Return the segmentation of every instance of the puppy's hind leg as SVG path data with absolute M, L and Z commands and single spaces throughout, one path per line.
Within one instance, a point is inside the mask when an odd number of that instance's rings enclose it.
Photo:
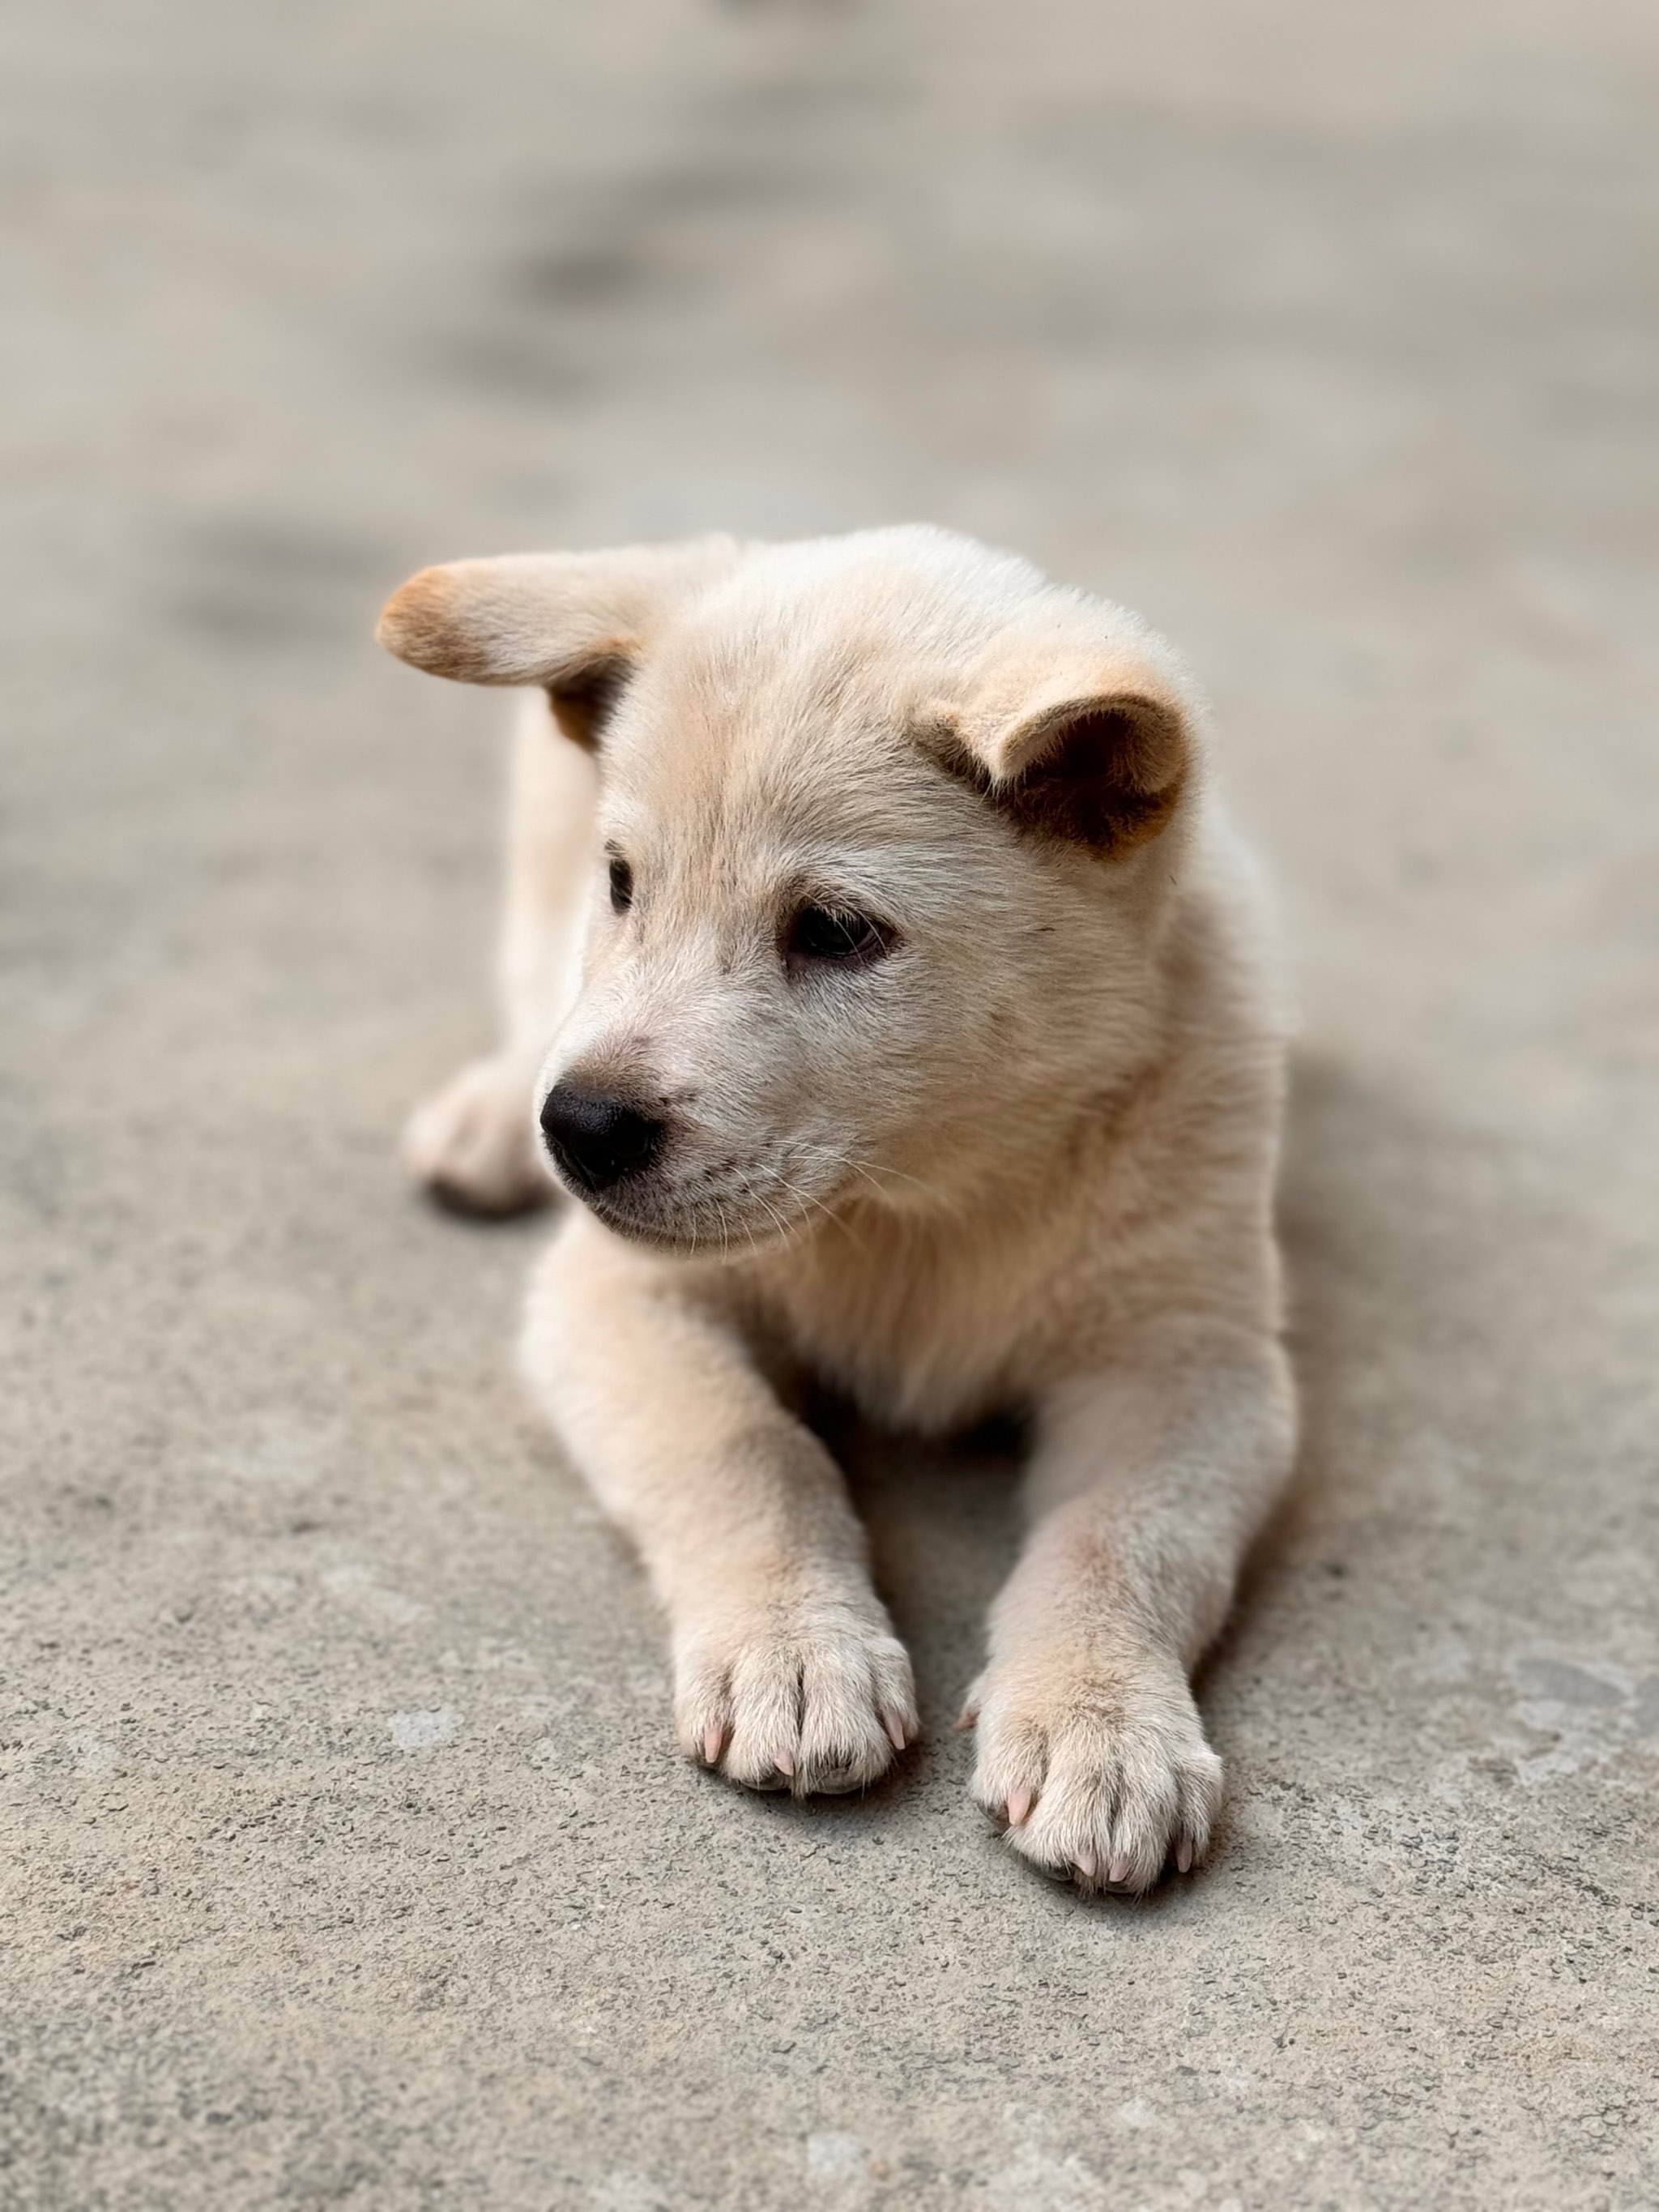
M 551 1194 L 532 1121 L 534 1084 L 549 1042 L 574 996 L 582 925 L 590 882 L 597 781 L 592 755 L 562 732 L 544 693 L 532 692 L 520 702 L 511 790 L 506 891 L 497 970 L 503 1039 L 495 1054 L 468 1064 L 413 1114 L 404 1133 L 404 1157 L 415 1180 L 447 1202 L 471 1212 L 503 1215 L 541 1202 Z

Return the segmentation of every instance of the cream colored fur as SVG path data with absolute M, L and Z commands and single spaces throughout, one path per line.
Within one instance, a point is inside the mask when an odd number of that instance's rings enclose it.
M 1028 1859 L 1085 1887 L 1139 1887 L 1204 1856 L 1221 1784 L 1188 1680 L 1227 1612 L 1239 1562 L 1288 1471 L 1295 1425 L 1271 1217 L 1284 1030 L 1252 876 L 1217 806 L 1200 708 L 1169 649 L 1126 611 L 1049 585 L 1029 565 L 934 530 L 906 528 L 787 546 L 729 543 L 465 563 L 418 576 L 387 609 L 382 638 L 416 665 L 468 680 L 538 687 L 523 703 L 503 968 L 506 1042 L 415 1118 L 409 1150 L 417 1176 L 483 1208 L 518 1206 L 547 1188 L 535 1115 L 556 1082 L 624 1097 L 669 1122 L 666 1151 L 643 1176 L 566 1212 L 534 1279 L 523 1343 L 531 1385 L 609 1511 L 637 1544 L 671 1620 L 681 1746 L 750 1786 L 843 1790 L 872 1782 L 917 1731 L 910 1667 L 867 1574 L 864 1538 L 830 1456 L 792 1408 L 803 1377 L 828 1379 L 881 1419 L 943 1433 L 1009 1407 L 1032 1414 L 1029 1541 L 991 1615 L 986 1664 L 967 1699 L 979 1735 L 973 1795 Z M 792 965 L 782 951 L 803 902 L 867 912 L 891 933 L 885 955 L 854 969 Z M 611 910 L 606 848 L 632 870 L 633 904 Z

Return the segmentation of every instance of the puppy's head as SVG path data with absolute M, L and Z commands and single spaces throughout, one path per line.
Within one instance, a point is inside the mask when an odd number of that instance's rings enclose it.
M 674 1249 L 758 1244 L 866 1206 L 953 1205 L 988 1169 L 1042 1161 L 1088 1097 L 1106 1094 L 1144 1050 L 1153 1016 L 1152 963 L 1197 771 L 1195 712 L 1168 650 L 1123 611 L 1053 587 L 1026 564 L 932 529 L 900 529 L 778 547 L 712 540 L 682 547 L 472 562 L 422 573 L 390 603 L 380 639 L 415 665 L 467 681 L 546 688 L 552 741 L 592 747 L 601 766 L 592 906 L 580 996 L 548 1053 L 537 1104 L 541 1130 L 561 1180 L 622 1232 Z

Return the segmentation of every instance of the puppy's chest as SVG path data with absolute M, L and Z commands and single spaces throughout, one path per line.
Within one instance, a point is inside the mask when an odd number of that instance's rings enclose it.
M 848 1393 L 871 1416 L 924 1431 L 945 1431 L 981 1419 L 1024 1396 L 1033 1382 L 1034 1353 L 1051 1325 L 1036 1255 L 1004 1244 L 994 1252 L 916 1240 L 890 1233 L 853 1247 L 814 1252 L 801 1264 L 779 1269 L 768 1283 L 769 1301 L 799 1357 L 820 1376 Z

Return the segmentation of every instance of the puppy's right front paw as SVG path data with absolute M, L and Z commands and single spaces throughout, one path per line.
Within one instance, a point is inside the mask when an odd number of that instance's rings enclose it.
M 521 1066 L 502 1056 L 472 1062 L 412 1115 L 404 1135 L 404 1159 L 416 1181 L 447 1203 L 467 1212 L 501 1216 L 544 1202 L 551 1195 L 552 1183 L 540 1164 L 531 1112 L 532 1086 Z
M 690 1632 L 676 1646 L 676 1730 L 681 1747 L 690 1756 L 754 1789 L 793 1790 L 796 1796 L 848 1793 L 874 1783 L 920 1731 L 910 1662 L 873 1595 L 866 1607 L 837 1597 L 766 1603 L 744 1619 Z

